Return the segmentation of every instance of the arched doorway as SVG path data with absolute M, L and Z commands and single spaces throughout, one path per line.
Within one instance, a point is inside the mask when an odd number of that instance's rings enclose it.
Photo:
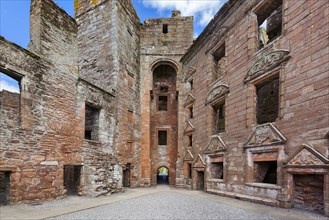
M 161 167 L 158 169 L 157 178 L 157 182 L 158 186 L 160 184 L 168 185 L 169 183 L 169 169 L 165 167 Z

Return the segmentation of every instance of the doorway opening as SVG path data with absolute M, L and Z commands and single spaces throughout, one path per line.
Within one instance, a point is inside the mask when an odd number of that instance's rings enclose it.
M 168 168 L 164 167 L 160 167 L 158 170 L 157 177 L 157 182 L 158 186 L 160 184 L 168 185 L 169 183 L 169 172 Z
M 10 172 L 0 172 L 0 206 L 4 206 L 9 204 L 10 198 Z
M 130 166 L 129 162 L 126 166 L 126 167 L 123 171 L 123 186 L 126 187 L 130 187 Z
M 196 189 L 199 190 L 204 190 L 204 171 L 197 171 L 197 176 Z
M 79 165 L 68 165 L 64 166 L 64 186 L 67 191 L 67 195 L 78 195 L 80 183 L 81 170 L 81 166 Z

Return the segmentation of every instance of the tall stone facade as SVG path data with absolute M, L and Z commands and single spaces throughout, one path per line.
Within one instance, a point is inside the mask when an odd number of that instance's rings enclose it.
M 182 17 L 179 11 L 173 11 L 171 18 L 146 19 L 142 25 L 130 0 L 75 0 L 75 18 L 70 17 L 51 0 L 31 0 L 31 40 L 28 51 L 0 37 L 0 71 L 17 80 L 20 85 L 20 93 L 0 91 L 1 118 L 0 169 L 0 204 L 8 204 L 49 200 L 73 194 L 97 196 L 120 191 L 127 187 L 149 187 L 160 183 L 159 173 L 166 168 L 168 185 L 207 192 L 287 208 L 294 206 L 322 212 L 329 216 L 329 80 L 328 5 L 327 1 L 271 0 L 229 0 L 218 12 L 198 38 L 193 40 L 193 17 Z

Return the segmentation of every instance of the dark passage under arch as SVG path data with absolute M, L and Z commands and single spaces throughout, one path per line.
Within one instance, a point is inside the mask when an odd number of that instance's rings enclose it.
M 165 167 L 161 167 L 158 169 L 157 178 L 157 184 L 163 184 L 168 185 L 169 183 L 169 170 Z

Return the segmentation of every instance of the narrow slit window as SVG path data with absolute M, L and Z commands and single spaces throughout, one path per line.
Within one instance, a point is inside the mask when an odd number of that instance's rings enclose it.
M 158 145 L 167 145 L 167 131 L 158 131 Z
M 193 136 L 191 135 L 188 136 L 189 146 L 191 147 L 193 144 Z
M 214 134 L 216 134 L 225 131 L 225 102 L 223 102 L 213 107 L 214 111 L 214 121 Z
M 168 24 L 163 24 L 163 26 L 162 30 L 163 34 L 167 34 L 168 32 Z

